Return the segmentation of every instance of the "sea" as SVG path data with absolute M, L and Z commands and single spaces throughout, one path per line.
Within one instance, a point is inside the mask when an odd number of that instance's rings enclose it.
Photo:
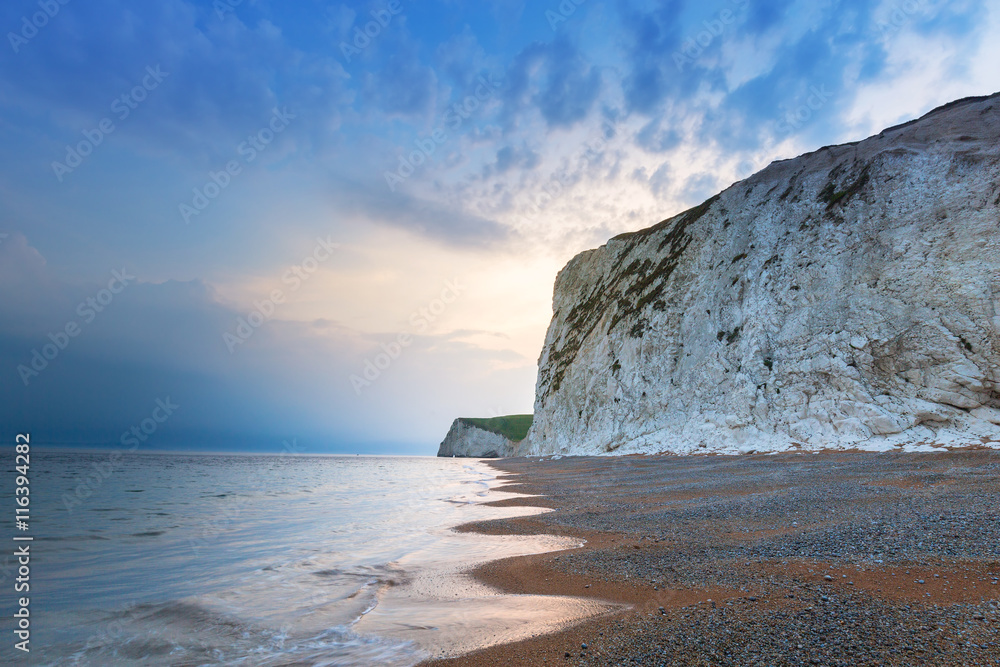
M 486 507 L 483 502 L 506 498 L 495 470 L 480 460 L 415 457 L 266 455 L 205 455 L 46 451 L 31 453 L 30 480 L 31 513 L 26 532 L 16 530 L 12 507 L 1 513 L 0 527 L 8 545 L 0 554 L 0 589 L 12 613 L 17 565 L 12 536 L 32 536 L 29 583 L 30 595 L 30 655 L 14 650 L 13 615 L 4 612 L 0 663 L 40 665 L 366 665 L 406 666 L 552 630 L 608 609 L 577 598 L 506 595 L 477 582 L 465 572 L 475 564 L 503 557 L 571 548 L 579 544 L 569 538 L 479 535 L 451 530 L 466 522 L 536 513 L 545 509 Z M 4 499 L 13 499 L 13 460 L 2 485 Z

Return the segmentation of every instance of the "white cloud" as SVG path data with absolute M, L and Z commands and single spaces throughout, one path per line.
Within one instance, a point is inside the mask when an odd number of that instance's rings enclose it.
M 989 94 L 1000 90 L 1000 70 L 996 65 L 1000 60 L 1000 9 L 995 4 L 987 9 L 986 20 L 980 22 L 974 33 L 961 35 L 924 34 L 913 29 L 918 14 L 912 14 L 912 21 L 900 21 L 900 27 L 888 33 L 885 38 L 889 55 L 885 69 L 876 80 L 858 86 L 852 103 L 843 116 L 844 129 L 857 138 L 867 137 L 897 123 L 915 118 L 940 105 L 965 97 Z

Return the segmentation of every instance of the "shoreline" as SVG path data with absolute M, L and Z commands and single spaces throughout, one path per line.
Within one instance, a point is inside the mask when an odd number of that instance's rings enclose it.
M 567 549 L 579 543 L 575 540 L 551 535 L 517 536 L 504 535 L 482 536 L 453 530 L 458 522 L 501 520 L 513 517 L 530 517 L 536 512 L 526 509 L 504 509 L 505 501 L 513 499 L 500 488 L 496 470 L 478 460 L 457 462 L 465 472 L 463 480 L 444 497 L 435 488 L 431 493 L 434 506 L 440 501 L 456 506 L 457 513 L 449 513 L 445 520 L 423 532 L 428 539 L 384 566 L 395 574 L 379 586 L 375 604 L 350 625 L 351 631 L 359 636 L 387 640 L 408 646 L 414 651 L 413 661 L 455 656 L 496 644 L 516 641 L 542 629 L 549 631 L 557 630 L 569 623 L 604 611 L 604 605 L 574 597 L 530 597 L 498 594 L 497 590 L 479 581 L 468 572 L 470 567 L 508 558 Z M 486 501 L 498 497 L 501 501 L 493 507 Z M 453 467 L 457 463 L 446 459 L 445 464 Z
M 1000 615 L 1000 532 L 994 513 L 1000 502 L 1000 451 L 971 450 L 948 453 L 831 452 L 733 457 L 575 457 L 556 460 L 504 459 L 488 462 L 506 483 L 495 490 L 533 495 L 494 501 L 497 507 L 546 507 L 553 512 L 465 524 L 455 530 L 494 535 L 556 535 L 586 540 L 581 548 L 491 561 L 469 571 L 475 579 L 505 593 L 568 596 L 629 605 L 556 631 L 450 658 L 424 661 L 422 667 L 477 667 L 481 665 L 622 664 L 758 664 L 745 656 L 758 655 L 762 664 L 997 664 L 1000 646 L 993 633 Z

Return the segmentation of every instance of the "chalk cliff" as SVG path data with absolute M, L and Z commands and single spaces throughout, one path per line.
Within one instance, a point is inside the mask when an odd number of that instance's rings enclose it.
M 823 448 L 906 449 L 983 444 L 1000 447 L 1000 95 L 960 100 L 859 143 L 830 147 L 772 165 L 697 207 L 647 229 L 616 237 L 600 248 L 577 255 L 559 274 L 554 289 L 554 314 L 539 361 L 534 422 L 518 454 L 670 452 L 757 452 Z
M 456 419 L 439 447 L 438 457 L 447 457 L 500 458 L 512 455 L 513 443 L 501 434 L 488 430 L 467 422 L 462 419 Z

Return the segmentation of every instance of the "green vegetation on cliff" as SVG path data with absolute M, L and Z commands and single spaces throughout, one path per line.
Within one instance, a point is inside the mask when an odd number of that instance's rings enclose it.
M 513 415 L 490 418 L 460 418 L 459 420 L 465 424 L 498 434 L 514 442 L 520 441 L 525 438 L 533 420 L 533 414 Z

